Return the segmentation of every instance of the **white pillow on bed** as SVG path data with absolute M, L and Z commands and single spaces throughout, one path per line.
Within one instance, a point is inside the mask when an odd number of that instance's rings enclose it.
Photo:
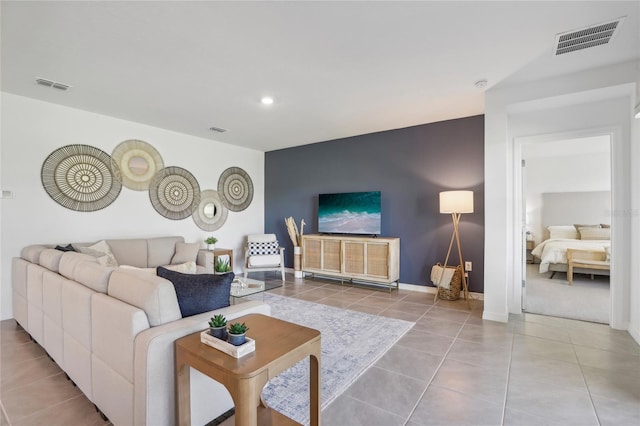
M 573 225 L 552 225 L 547 228 L 550 233 L 550 239 L 580 239 L 580 234 Z

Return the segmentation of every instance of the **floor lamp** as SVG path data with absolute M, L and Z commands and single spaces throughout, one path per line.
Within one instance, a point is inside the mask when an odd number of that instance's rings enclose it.
M 473 191 L 444 191 L 439 194 L 440 213 L 445 214 L 451 214 L 453 223 L 453 232 L 444 264 L 445 271 L 447 266 L 454 240 L 456 240 L 457 247 L 460 265 L 462 271 L 462 275 L 461 279 L 464 293 L 464 297 L 467 302 L 468 307 L 470 308 L 469 295 L 467 284 L 463 258 L 461 248 L 459 232 L 459 221 L 463 213 L 473 213 Z M 438 292 L 435 293 L 437 298 Z

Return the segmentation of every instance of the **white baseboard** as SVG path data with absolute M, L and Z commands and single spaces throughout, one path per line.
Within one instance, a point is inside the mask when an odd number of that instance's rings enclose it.
M 509 318 L 509 314 L 507 313 L 501 313 L 491 312 L 484 310 L 483 313 L 482 319 L 485 320 L 500 322 L 507 323 Z
M 631 335 L 638 344 L 640 344 L 640 328 L 636 327 L 637 326 L 630 325 L 628 329 L 629 334 Z

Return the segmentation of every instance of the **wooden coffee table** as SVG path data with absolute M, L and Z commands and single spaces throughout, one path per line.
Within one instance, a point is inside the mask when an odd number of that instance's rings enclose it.
M 320 426 L 320 377 L 321 337 L 319 331 L 309 328 L 260 314 L 251 314 L 233 320 L 233 322 L 244 322 L 249 328 L 247 335 L 256 341 L 256 348 L 254 352 L 237 359 L 200 342 L 200 331 L 183 337 L 175 341 L 176 391 L 177 406 L 176 415 L 178 425 L 191 425 L 190 412 L 190 380 L 189 367 L 194 368 L 224 385 L 232 396 L 235 406 L 235 425 L 257 426 L 259 417 L 271 424 L 296 424 L 292 420 L 277 412 L 266 407 L 261 398 L 262 389 L 269 380 L 291 366 L 309 356 L 310 360 L 310 425 Z

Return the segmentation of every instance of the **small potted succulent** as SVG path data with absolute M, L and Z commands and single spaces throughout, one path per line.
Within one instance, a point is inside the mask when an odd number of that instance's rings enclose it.
M 210 334 L 215 337 L 222 340 L 227 341 L 227 332 L 226 328 L 227 322 L 226 318 L 222 314 L 217 314 L 209 320 Z
M 218 240 L 217 238 L 213 236 L 208 236 L 204 241 L 207 245 L 207 249 L 211 251 L 213 251 L 215 248 L 215 244 L 216 244 Z
M 245 343 L 246 339 L 246 332 L 249 328 L 243 323 L 234 323 L 229 325 L 228 332 L 228 342 L 236 346 L 239 346 Z
M 216 260 L 214 267 L 215 271 L 215 273 L 219 274 L 223 274 L 231 272 L 231 267 L 230 267 L 228 259 L 224 257 L 217 257 Z

